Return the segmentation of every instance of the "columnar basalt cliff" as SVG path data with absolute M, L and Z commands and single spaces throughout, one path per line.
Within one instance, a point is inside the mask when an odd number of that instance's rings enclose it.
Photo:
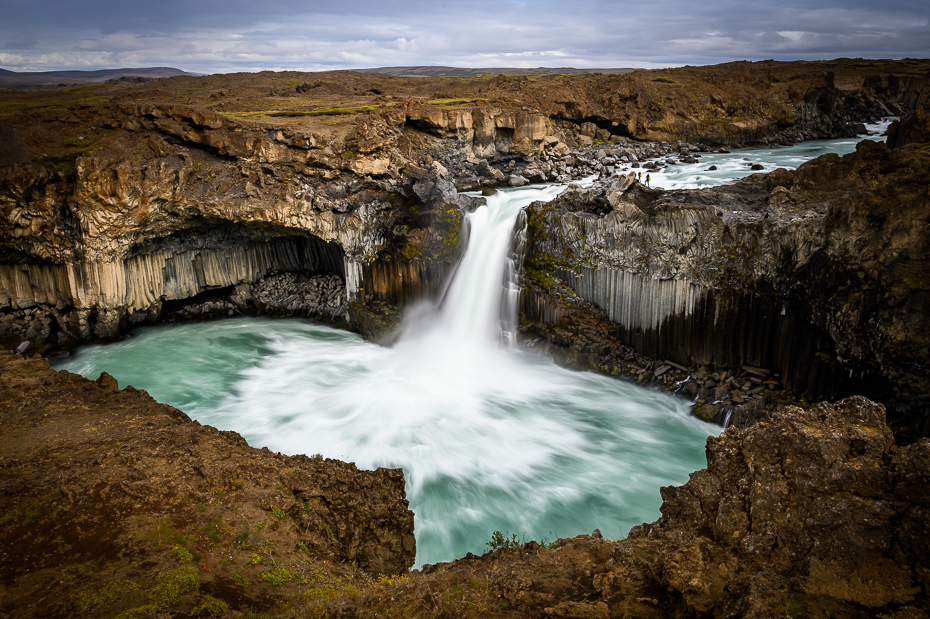
M 96 154 L 74 159 L 74 168 L 56 172 L 34 164 L 16 164 L 3 170 L 2 186 L 4 210 L 2 250 L 7 263 L 0 265 L 0 306 L 16 310 L 37 308 L 57 319 L 40 336 L 58 335 L 60 344 L 117 336 L 123 324 L 159 315 L 161 304 L 256 281 L 274 271 L 329 272 L 344 278 L 350 299 L 366 289 L 398 303 L 430 291 L 458 255 L 462 209 L 473 201 L 457 195 L 444 168 L 388 167 L 388 159 L 330 156 L 331 146 L 315 150 L 309 137 L 250 131 L 217 117 L 182 108 L 143 106 L 107 110 L 112 116 L 87 118 L 119 129 L 92 129 L 78 141 L 87 141 Z M 365 266 L 393 259 L 404 263 L 385 274 Z M 330 173 L 343 179 L 329 182 L 319 177 Z
M 604 347 L 612 340 L 653 357 L 693 366 L 756 367 L 780 373 L 783 385 L 817 399 L 864 392 L 885 399 L 918 430 L 926 433 L 930 400 L 928 297 L 930 293 L 928 151 L 918 143 L 890 150 L 885 144 L 864 140 L 854 155 L 821 157 L 792 172 L 780 170 L 719 188 L 697 191 L 653 191 L 627 177 L 608 180 L 587 191 L 575 188 L 549 203 L 528 208 L 530 230 L 527 262 L 531 285 L 523 297 L 526 319 L 573 329 L 571 299 L 551 293 L 561 285 L 601 310 L 616 327 L 604 335 Z

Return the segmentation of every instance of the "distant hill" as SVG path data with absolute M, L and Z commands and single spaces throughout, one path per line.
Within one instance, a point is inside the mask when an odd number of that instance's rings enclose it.
M 100 83 L 124 77 L 162 78 L 186 75 L 193 76 L 199 74 L 189 73 L 172 67 L 149 67 L 145 68 L 128 68 L 88 71 L 14 72 L 0 68 L 0 86 L 50 86 L 62 84 L 81 84 Z
M 403 67 L 386 67 L 355 70 L 360 73 L 377 74 L 385 74 L 408 77 L 479 77 L 485 75 L 537 75 L 599 73 L 629 73 L 637 70 L 632 68 L 608 68 L 580 69 L 567 67 L 559 68 L 544 67 L 532 68 L 463 68 L 440 66 L 407 66 Z

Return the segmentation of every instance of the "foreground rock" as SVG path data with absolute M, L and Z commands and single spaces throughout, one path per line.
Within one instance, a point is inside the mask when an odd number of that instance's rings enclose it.
M 319 457 L 287 456 L 249 447 L 241 435 L 198 424 L 179 411 L 129 387 L 119 391 L 115 379 L 105 374 L 95 382 L 67 372 L 54 372 L 44 360 L 0 352 L 0 615 L 12 617 L 114 616 L 129 609 L 128 617 L 198 612 L 205 616 L 222 609 L 272 613 L 284 597 L 312 612 L 316 600 L 331 595 L 332 582 L 349 580 L 366 587 L 374 575 L 404 573 L 414 562 L 413 514 L 408 509 L 401 470 L 360 471 L 353 465 Z
M 661 519 L 634 528 L 627 539 L 612 542 L 595 533 L 549 544 L 525 543 L 510 535 L 491 535 L 490 552 L 404 574 L 414 560 L 413 517 L 404 498 L 402 473 L 393 470 L 359 471 L 352 465 L 315 457 L 288 457 L 248 447 L 239 435 L 202 426 L 135 389 L 120 390 L 106 373 L 96 382 L 48 368 L 46 361 L 0 353 L 1 474 L 0 479 L 0 613 L 12 617 L 252 616 L 377 617 L 776 617 L 925 617 L 930 607 L 930 499 L 930 438 L 901 448 L 895 445 L 881 406 L 859 397 L 805 409 L 790 407 L 747 429 L 732 427 L 707 443 L 708 465 L 683 486 L 662 489 Z
M 420 616 L 623 617 L 650 618 L 679 617 L 927 617 L 930 580 L 930 506 L 924 490 L 930 479 L 930 440 L 896 448 L 881 406 L 862 398 L 850 398 L 834 405 L 824 404 L 808 410 L 793 407 L 747 430 L 732 428 L 708 443 L 708 469 L 694 473 L 684 487 L 663 489 L 662 519 L 633 529 L 625 541 L 603 540 L 599 533 L 560 540 L 548 547 L 497 539 L 498 550 L 485 555 L 427 567 L 385 595 L 361 601 L 364 610 L 354 609 L 345 616 Z

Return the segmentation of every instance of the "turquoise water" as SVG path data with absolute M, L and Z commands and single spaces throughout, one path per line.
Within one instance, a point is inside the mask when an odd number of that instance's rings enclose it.
M 354 462 L 362 468 L 404 467 L 418 543 L 417 565 L 484 551 L 493 530 L 508 531 L 528 540 L 571 536 L 600 528 L 605 535 L 619 538 L 634 525 L 658 518 L 660 486 L 686 482 L 689 473 L 705 466 L 704 440 L 721 429 L 689 417 L 689 402 L 594 373 L 569 372 L 541 356 L 500 348 L 450 351 L 437 342 L 407 342 L 390 349 L 373 345 L 355 335 L 295 319 L 237 318 L 207 323 L 170 324 L 136 329 L 128 340 L 109 345 L 83 348 L 53 365 L 94 378 L 105 370 L 125 384 L 145 389 L 157 400 L 175 405 L 200 422 L 241 433 L 251 445 L 289 454 L 317 454 Z
M 691 472 L 704 466 L 704 440 L 721 429 L 689 416 L 689 401 L 596 374 L 566 371 L 543 356 L 520 351 L 508 330 L 515 322 L 513 269 L 508 253 L 517 213 L 530 201 L 553 198 L 564 188 L 553 186 L 501 191 L 469 217 L 469 245 L 441 307 L 416 307 L 400 341 L 390 349 L 367 343 L 356 335 L 302 321 L 243 318 L 196 324 L 170 324 L 137 329 L 122 343 L 81 348 L 68 358 L 53 361 L 55 366 L 94 378 L 103 371 L 181 409 L 200 422 L 241 433 L 251 445 L 291 454 L 316 454 L 353 462 L 362 468 L 403 467 L 410 506 L 415 513 L 418 565 L 453 559 L 468 552 L 481 553 L 495 529 L 529 540 L 572 536 L 599 528 L 605 536 L 620 537 L 632 526 L 658 518 L 661 486 L 684 483 Z
M 854 152 L 857 144 L 864 139 L 885 141 L 883 134 L 893 119 L 888 118 L 878 123 L 867 125 L 868 134 L 852 138 L 807 141 L 788 146 L 757 147 L 733 150 L 730 154 L 700 153 L 699 162 L 694 164 L 675 164 L 658 171 L 640 170 L 645 180 L 647 173 L 651 176 L 651 186 L 666 189 L 680 189 L 703 188 L 722 185 L 752 174 L 769 172 L 777 168 L 795 169 L 806 161 L 827 153 L 842 155 Z M 761 164 L 765 170 L 755 171 L 750 168 L 751 164 Z M 712 166 L 716 166 L 718 170 L 708 170 Z M 663 157 L 656 160 L 663 161 L 667 158 Z

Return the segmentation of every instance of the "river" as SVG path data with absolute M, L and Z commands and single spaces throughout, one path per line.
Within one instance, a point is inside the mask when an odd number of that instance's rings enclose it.
M 124 341 L 102 346 L 86 346 L 52 360 L 53 366 L 95 378 L 103 371 L 181 409 L 199 422 L 241 433 L 251 445 L 291 454 L 319 455 L 354 462 L 361 468 L 403 467 L 410 506 L 416 515 L 417 565 L 454 559 L 468 552 L 481 553 L 495 530 L 517 535 L 519 540 L 553 540 L 599 529 L 607 537 L 621 537 L 633 526 L 659 517 L 660 486 L 683 484 L 691 472 L 704 467 L 704 440 L 722 429 L 689 416 L 690 403 L 669 393 L 592 373 L 565 370 L 543 355 L 527 352 L 514 345 L 515 303 L 509 251 L 515 219 L 525 204 L 557 195 L 565 187 L 545 186 L 500 191 L 469 217 L 469 246 L 441 305 L 411 309 L 400 342 L 389 348 L 367 343 L 357 335 L 296 319 L 238 318 L 202 323 L 175 323 L 135 329 Z M 810 143 L 779 149 L 777 156 L 796 165 L 817 154 L 855 149 L 832 140 L 812 152 Z M 679 176 L 668 175 L 668 186 L 727 182 L 723 174 L 708 180 L 682 166 L 672 166 Z M 729 181 L 743 170 L 727 162 L 768 152 L 748 149 L 729 155 L 713 155 L 719 168 L 734 168 Z M 700 165 L 712 165 L 709 153 Z M 666 181 L 655 173 L 655 184 Z
M 728 183 L 751 174 L 769 172 L 777 168 L 795 169 L 806 161 L 827 153 L 842 155 L 854 152 L 857 143 L 864 139 L 884 141 L 883 135 L 894 118 L 885 118 L 879 122 L 865 125 L 868 133 L 854 138 L 808 141 L 789 146 L 754 147 L 734 150 L 730 153 L 695 153 L 700 156 L 699 162 L 691 164 L 678 163 L 656 172 L 640 169 L 645 180 L 647 173 L 651 176 L 650 186 L 665 189 L 687 189 L 711 187 Z M 751 164 L 763 165 L 764 170 L 751 170 Z M 656 161 L 665 161 L 664 156 Z M 709 170 L 713 165 L 717 170 Z

